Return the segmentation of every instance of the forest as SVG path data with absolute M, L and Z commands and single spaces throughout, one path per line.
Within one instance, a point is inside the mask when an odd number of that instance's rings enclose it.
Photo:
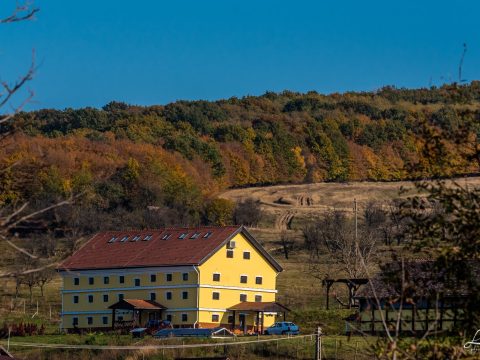
M 325 95 L 314 92 L 302 94 L 288 91 L 214 101 L 179 101 L 162 106 L 138 106 L 112 101 L 101 109 L 91 108 L 57 110 L 49 109 L 18 113 L 9 123 L 2 125 L 1 132 L 5 136 L 0 158 L 3 170 L 0 174 L 0 206 L 13 208 L 28 199 L 33 209 L 80 193 L 79 206 L 58 209 L 53 220 L 77 225 L 89 232 L 106 227 L 155 227 L 172 224 L 225 223 L 232 221 L 235 206 L 228 201 L 216 198 L 218 192 L 227 188 L 261 185 L 331 181 L 394 181 L 478 173 L 478 165 L 467 154 L 475 154 L 480 121 L 480 81 L 464 85 L 452 84 L 424 89 L 397 89 L 389 86 L 373 92 L 353 92 Z M 433 158 L 426 154 L 431 146 L 441 146 L 440 156 Z

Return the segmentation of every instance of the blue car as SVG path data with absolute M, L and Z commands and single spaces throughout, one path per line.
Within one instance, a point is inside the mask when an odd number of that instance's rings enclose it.
M 298 335 L 299 333 L 299 327 L 293 323 L 291 322 L 277 322 L 272 325 L 265 330 L 265 335 L 287 335 L 285 334 L 294 335 Z

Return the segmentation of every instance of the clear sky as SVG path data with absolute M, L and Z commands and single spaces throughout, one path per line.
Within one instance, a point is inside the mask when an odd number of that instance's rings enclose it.
M 464 78 L 469 81 L 480 78 L 480 1 L 428 1 L 416 0 L 388 1 L 356 1 L 206 0 L 151 1 L 97 0 L 36 0 L 35 4 L 41 9 L 35 21 L 0 26 L 0 76 L 2 80 L 14 80 L 29 66 L 31 49 L 35 48 L 39 66 L 35 80 L 29 85 L 35 92 L 35 102 L 28 108 L 100 107 L 112 100 L 142 105 L 163 104 L 180 99 L 216 99 L 248 95 L 259 95 L 269 90 L 274 91 L 290 90 L 304 92 L 310 90 L 326 93 L 354 90 L 374 90 L 386 85 L 401 87 L 423 87 L 458 80 L 458 66 L 464 43 L 468 46 L 463 69 Z M 0 5 L 1 14 L 6 14 L 15 1 L 9 0 Z

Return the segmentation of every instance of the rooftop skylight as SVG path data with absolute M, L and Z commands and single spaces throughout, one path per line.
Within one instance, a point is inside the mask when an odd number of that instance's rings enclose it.
M 124 236 L 121 240 L 121 242 L 126 242 L 129 238 L 129 236 Z

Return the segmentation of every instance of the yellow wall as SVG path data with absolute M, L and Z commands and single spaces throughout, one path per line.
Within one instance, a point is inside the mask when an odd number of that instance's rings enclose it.
M 240 303 L 240 294 L 246 294 L 249 302 L 255 301 L 255 295 L 261 295 L 261 302 L 275 301 L 276 293 L 276 278 L 277 272 L 251 244 L 240 232 L 234 239 L 236 247 L 233 250 L 234 254 L 233 258 L 227 258 L 227 246 L 225 245 L 203 264 L 199 266 L 200 278 L 202 286 L 223 287 L 227 288 L 214 288 L 202 287 L 200 290 L 200 309 L 216 309 L 226 311 L 228 308 Z M 212 323 L 212 314 L 219 314 L 220 324 L 227 324 L 228 313 L 224 313 L 214 310 L 210 311 L 201 311 L 199 321 L 202 323 Z M 268 327 L 276 320 L 270 316 L 265 318 L 265 323 Z M 246 321 L 249 325 L 253 325 L 253 320 L 254 316 L 247 315 Z M 220 292 L 220 300 L 214 300 L 212 296 L 212 292 Z M 220 273 L 220 282 L 213 281 L 213 273 Z M 242 254 L 246 251 L 250 252 L 250 259 L 244 259 Z M 262 276 L 262 285 L 256 284 L 256 276 Z M 241 283 L 240 279 L 242 275 L 247 275 L 247 283 Z M 238 324 L 238 312 L 237 314 L 236 324 Z

